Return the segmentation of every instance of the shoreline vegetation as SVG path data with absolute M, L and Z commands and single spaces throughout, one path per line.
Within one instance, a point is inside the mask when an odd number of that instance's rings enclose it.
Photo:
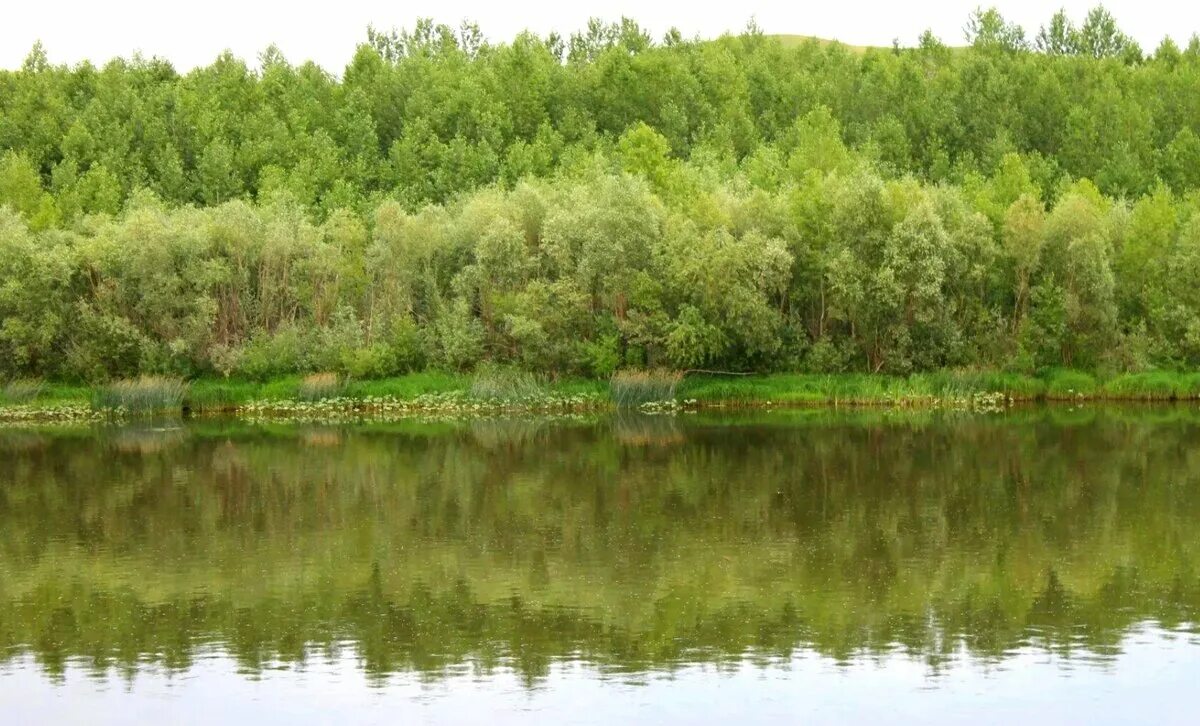
M 549 380 L 517 369 L 489 368 L 472 375 L 428 371 L 378 380 L 349 380 L 330 373 L 257 382 L 207 378 L 189 382 L 169 377 L 145 377 L 96 386 L 57 384 L 25 379 L 0 386 L 0 425 L 60 422 L 99 422 L 151 416 L 197 416 L 230 415 L 249 420 L 297 419 L 327 421 L 418 416 L 461 417 L 525 414 L 558 415 L 634 410 L 651 414 L 715 409 L 832 408 L 905 408 L 992 412 L 1027 403 L 1142 402 L 1200 402 L 1200 374 L 1163 372 L 1120 374 L 1104 378 L 1074 370 L 1056 370 L 1037 375 L 954 371 L 900 376 L 839 374 L 687 375 L 679 371 L 618 371 L 610 380 L 582 379 Z
M 256 67 L 227 53 L 205 67 L 181 73 L 159 58 L 55 66 L 39 44 L 19 70 L 0 70 L 0 370 L 6 418 L 229 411 L 250 415 L 664 409 L 734 406 L 867 405 L 979 408 L 1040 400 L 1193 400 L 1199 396 L 1200 332 L 1200 36 L 1143 50 L 1098 6 L 1079 21 L 1058 12 L 1036 36 L 983 8 L 970 15 L 962 49 L 925 34 L 914 47 L 849 49 L 841 44 L 771 37 L 756 27 L 715 39 L 653 38 L 634 21 L 594 22 L 568 38 L 527 33 L 493 44 L 473 25 L 455 29 L 425 21 L 391 32 L 371 30 L 341 75 L 265 50 Z M 743 376 L 705 376 L 703 370 L 748 372 Z

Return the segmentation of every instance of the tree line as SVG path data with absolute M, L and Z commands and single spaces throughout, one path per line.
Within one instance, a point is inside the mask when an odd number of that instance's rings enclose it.
M 603 376 L 622 366 L 723 367 L 736 370 L 868 371 L 893 373 L 966 366 L 1030 371 L 1058 365 L 1116 371 L 1200 365 L 1200 192 L 1200 39 L 1181 49 L 1168 39 L 1147 55 L 1098 7 L 1077 25 L 1060 12 L 1031 39 L 992 9 L 971 15 L 965 47 L 949 47 L 926 33 L 915 48 L 867 49 L 765 36 L 757 29 L 711 41 L 686 40 L 674 31 L 656 43 L 634 22 L 598 23 L 567 39 L 523 34 L 507 44 L 488 44 L 474 25 L 455 30 L 423 21 L 410 30 L 370 33 L 340 78 L 267 49 L 257 70 L 228 55 L 184 75 L 157 59 L 114 60 L 102 68 L 53 66 L 37 46 L 19 71 L 0 73 L 0 373 L 97 380 L 146 372 L 264 377 L 323 369 L 367 378 L 429 367 L 464 369 L 486 359 L 555 374 Z

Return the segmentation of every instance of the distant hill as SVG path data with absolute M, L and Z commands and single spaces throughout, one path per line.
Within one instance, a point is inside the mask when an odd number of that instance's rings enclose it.
M 841 45 L 851 52 L 864 53 L 869 49 L 884 50 L 890 50 L 891 46 L 880 46 L 852 45 L 834 39 L 830 39 L 814 36 L 795 34 L 769 34 L 765 37 L 778 39 L 786 47 L 794 47 L 812 41 L 822 46 L 828 46 L 836 43 Z M 963 48 L 951 46 L 950 50 L 960 50 Z M 909 44 L 903 44 L 903 48 L 913 47 Z
M 825 46 L 837 43 L 852 51 L 862 53 L 873 47 L 883 50 L 883 46 L 868 46 L 852 45 L 835 40 L 806 35 L 794 34 L 768 34 L 767 37 L 778 39 L 785 46 L 798 46 L 811 41 L 814 41 L 820 45 Z

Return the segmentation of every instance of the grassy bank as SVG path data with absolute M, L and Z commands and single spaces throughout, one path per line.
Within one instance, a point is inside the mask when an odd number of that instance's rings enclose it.
M 678 396 L 703 404 L 729 405 L 938 405 L 984 395 L 999 395 L 1009 402 L 1064 401 L 1177 401 L 1200 400 L 1200 373 L 1152 372 L 1101 377 L 1074 370 L 1052 370 L 1037 376 L 996 372 L 950 371 L 917 374 L 907 377 L 843 374 L 835 375 L 784 374 L 743 377 L 688 377 L 680 387 Z
M 1200 373 L 1152 372 L 1100 377 L 1079 371 L 1054 370 L 1035 376 L 995 372 L 949 371 L 908 376 L 789 374 L 739 376 L 653 371 L 617 374 L 611 381 L 579 379 L 548 381 L 519 371 L 488 369 L 472 375 L 426 372 L 379 380 L 344 380 L 328 374 L 286 377 L 264 382 L 206 378 L 188 382 L 175 379 L 150 377 L 92 387 L 16 380 L 0 387 L 0 420 L 49 419 L 81 420 L 115 415 L 160 414 L 237 414 L 251 416 L 328 416 L 337 413 L 391 412 L 482 413 L 514 411 L 570 411 L 628 408 L 664 409 L 726 407 L 868 406 L 980 408 L 988 409 L 1020 402 L 1053 401 L 1200 401 Z

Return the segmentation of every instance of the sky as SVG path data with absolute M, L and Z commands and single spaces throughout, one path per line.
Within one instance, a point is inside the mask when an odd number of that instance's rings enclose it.
M 378 28 L 409 27 L 421 16 L 455 26 L 465 19 L 476 21 L 489 39 L 504 42 L 525 28 L 543 34 L 556 30 L 564 35 L 583 28 L 590 16 L 613 21 L 627 15 L 651 31 L 656 38 L 674 25 L 687 37 L 712 37 L 742 30 L 752 17 L 766 33 L 798 34 L 837 39 L 851 45 L 891 45 L 894 38 L 910 46 L 926 28 L 950 45 L 962 43 L 965 20 L 981 0 L 900 3 L 890 0 L 828 2 L 741 0 L 720 3 L 709 0 L 593 0 L 587 3 L 564 0 L 338 0 L 334 2 L 256 2 L 252 0 L 206 0 L 200 3 L 176 3 L 160 0 L 45 0 L 13 3 L 0 17 L 0 68 L 18 68 L 35 41 L 42 40 L 52 62 L 74 64 L 86 59 L 99 65 L 112 58 L 140 53 L 169 59 L 181 72 L 210 62 L 224 49 L 252 61 L 270 44 L 275 43 L 293 63 L 312 59 L 328 70 L 340 74 L 371 23 Z M 1120 27 L 1151 52 L 1167 34 L 1183 45 L 1200 27 L 1200 3 L 1183 0 L 1110 0 L 1104 4 L 1117 19 Z M 995 0 L 1004 17 L 1022 25 L 1032 37 L 1060 5 L 1079 23 L 1096 0 Z

